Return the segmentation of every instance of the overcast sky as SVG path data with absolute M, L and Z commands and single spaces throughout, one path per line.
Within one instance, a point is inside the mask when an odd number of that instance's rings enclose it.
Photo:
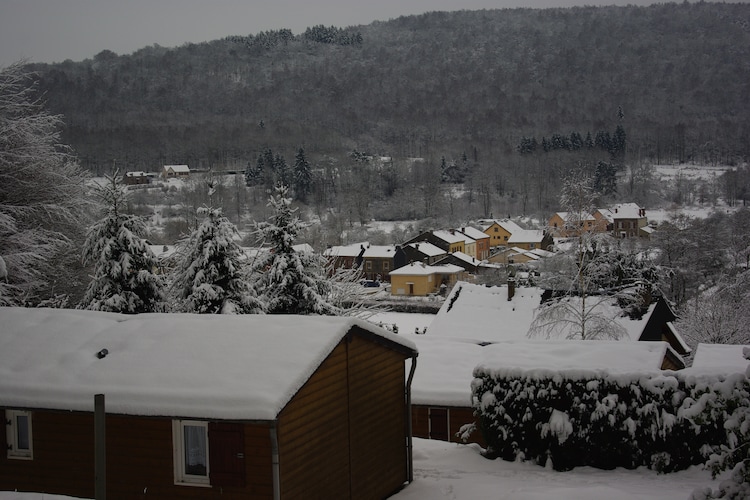
M 567 7 L 575 5 L 644 5 L 655 3 L 651 0 L 0 0 L 0 68 L 24 58 L 34 62 L 60 62 L 67 59 L 78 61 L 91 57 L 106 48 L 121 55 L 131 53 L 143 47 L 154 44 L 170 47 L 222 38 L 229 35 L 246 35 L 274 29 L 287 28 L 300 35 L 307 27 L 321 24 L 338 26 L 365 25 L 377 20 L 385 21 L 401 16 L 433 11 L 469 10 L 514 7 Z

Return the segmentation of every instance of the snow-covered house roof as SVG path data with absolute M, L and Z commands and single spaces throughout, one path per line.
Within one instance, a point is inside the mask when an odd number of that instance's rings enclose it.
M 477 341 L 496 342 L 514 340 L 528 340 L 527 334 L 540 304 L 544 290 L 536 287 L 515 287 L 512 299 L 508 300 L 509 290 L 506 285 L 491 287 L 459 282 L 454 287 L 426 332 L 427 335 Z M 639 341 L 652 315 L 655 311 L 659 302 L 652 303 L 640 319 L 632 319 L 623 313 L 615 301 L 604 300 L 597 305 L 595 310 L 612 319 L 624 329 L 626 336 L 623 340 Z M 675 338 L 675 349 L 684 353 L 691 351 L 672 324 L 666 323 Z M 569 297 L 563 300 L 580 300 L 575 297 Z
M 190 171 L 189 166 L 187 165 L 164 165 L 162 169 L 166 172 L 170 171 L 176 173 L 189 173 Z
M 147 176 L 146 172 L 142 171 L 129 171 L 131 172 L 126 172 L 125 175 L 127 177 L 145 177 Z
M 599 370 L 611 373 L 637 373 L 658 371 L 668 348 L 667 342 L 638 342 L 554 340 L 539 340 L 507 341 L 483 345 L 472 342 L 424 335 L 404 334 L 416 344 L 420 354 L 412 385 L 412 403 L 418 405 L 471 406 L 471 384 L 474 368 L 479 365 L 495 369 L 552 370 Z
M 717 373 L 722 374 L 739 372 L 743 373 L 747 370 L 750 363 L 744 356 L 744 352 L 746 349 L 750 350 L 750 345 L 711 344 L 699 343 L 696 349 L 694 359 L 691 367 L 687 370 L 691 372 L 710 373 Z
M 59 309 L 0 308 L 0 321 L 3 326 L 0 336 L 0 407 L 43 408 L 77 411 L 92 411 L 94 394 L 106 394 L 108 412 L 129 415 L 255 420 L 273 420 L 334 348 L 354 326 L 384 340 L 415 352 L 415 344 L 363 320 L 341 317 L 266 315 L 121 314 Z
M 393 245 L 370 245 L 365 247 L 365 251 L 362 257 L 369 258 L 393 258 L 397 248 Z
M 614 210 L 612 210 L 612 215 L 613 219 L 636 219 L 641 218 L 645 216 L 645 212 L 638 204 L 634 203 L 623 203 L 615 206 Z
M 494 224 L 497 224 L 508 232 L 512 234 L 517 231 L 524 230 L 517 224 L 509 219 L 492 219 L 490 220 L 486 220 L 482 226 L 484 231 L 485 231 Z
M 465 235 L 458 233 L 445 230 L 435 230 L 431 232 L 434 236 L 448 243 L 456 243 L 465 241 Z
M 480 230 L 470 226 L 466 226 L 458 229 L 458 231 L 475 240 L 489 239 L 489 235 Z
M 353 244 L 338 246 L 333 246 L 328 248 L 324 250 L 323 255 L 327 257 L 357 257 L 362 253 L 363 249 L 369 246 L 369 242 L 362 242 Z
M 544 237 L 544 231 L 540 230 L 530 230 L 520 229 L 511 233 L 511 235 L 507 242 L 508 244 L 527 243 L 541 243 Z
M 451 254 L 454 258 L 471 266 L 476 266 L 481 264 L 481 262 L 475 258 L 463 252 L 458 251 Z
M 450 274 L 457 274 L 465 271 L 464 269 L 458 266 L 450 264 L 438 265 L 433 266 L 418 262 L 413 262 L 394 270 L 389 273 L 392 276 L 427 276 L 437 274 L 447 275 Z
M 446 254 L 446 251 L 439 247 L 433 244 L 426 241 L 414 243 L 409 243 L 408 246 L 415 249 L 429 257 L 434 257 Z

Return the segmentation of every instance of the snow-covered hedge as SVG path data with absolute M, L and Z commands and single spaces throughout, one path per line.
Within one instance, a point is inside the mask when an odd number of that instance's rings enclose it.
M 647 374 L 611 374 L 601 371 L 566 371 L 495 369 L 480 366 L 475 369 L 472 387 L 477 415 L 488 446 L 487 455 L 508 460 L 530 460 L 562 471 L 585 465 L 603 468 L 647 466 L 663 472 L 679 470 L 705 462 L 710 454 L 727 445 L 733 448 L 746 438 L 744 433 L 734 432 L 729 418 L 737 407 L 748 404 L 750 385 L 745 374 L 697 377 L 674 372 Z

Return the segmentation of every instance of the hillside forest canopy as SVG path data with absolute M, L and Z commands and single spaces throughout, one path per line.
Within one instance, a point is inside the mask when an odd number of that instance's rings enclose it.
M 572 165 L 610 160 L 614 149 L 618 165 L 652 163 L 739 164 L 749 156 L 750 4 L 686 3 L 639 6 L 434 12 L 346 28 L 316 26 L 296 35 L 285 29 L 248 35 L 235 34 L 219 40 L 173 48 L 150 46 L 124 56 L 105 50 L 85 61 L 30 65 L 39 77 L 39 89 L 53 114 L 63 114 L 66 124 L 62 139 L 76 151 L 83 167 L 98 175 L 127 170 L 154 170 L 165 164 L 188 164 L 194 169 L 243 170 L 268 148 L 290 159 L 303 146 L 313 166 L 348 169 L 352 150 L 393 158 L 396 170 L 406 176 L 409 158 L 424 159 L 425 169 L 399 185 L 420 183 L 420 176 L 441 176 L 441 162 L 466 168 L 449 174 L 449 180 L 487 179 L 495 192 L 529 197 L 517 211 L 544 210 L 550 206 L 549 187 L 540 184 L 531 194 L 528 184 L 541 177 L 553 183 Z M 622 128 L 626 142 L 619 145 L 606 144 Z

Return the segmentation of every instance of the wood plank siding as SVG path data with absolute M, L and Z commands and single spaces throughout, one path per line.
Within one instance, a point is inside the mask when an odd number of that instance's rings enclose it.
M 473 409 L 469 407 L 453 407 L 418 405 L 412 405 L 412 433 L 414 437 L 462 443 L 461 439 L 456 436 L 463 425 L 478 422 L 473 413 Z M 476 429 L 469 437 L 468 442 L 477 443 L 483 447 L 487 447 L 480 429 Z
M 202 487 L 174 485 L 172 419 L 106 415 L 107 473 L 107 499 L 159 498 L 182 499 L 243 499 L 250 498 L 269 499 L 273 498 L 270 434 L 268 425 L 243 424 L 246 487 Z M 33 460 L 8 459 L 5 453 L 0 454 L 0 490 L 40 491 L 77 497 L 94 498 L 94 414 L 83 413 L 44 411 L 32 411 Z
M 407 355 L 376 343 L 362 336 L 349 334 L 332 352 L 279 416 L 279 443 L 282 498 L 338 498 L 377 499 L 386 497 L 398 490 L 407 481 L 405 384 L 404 361 Z M 325 460 L 320 460 L 322 450 Z

